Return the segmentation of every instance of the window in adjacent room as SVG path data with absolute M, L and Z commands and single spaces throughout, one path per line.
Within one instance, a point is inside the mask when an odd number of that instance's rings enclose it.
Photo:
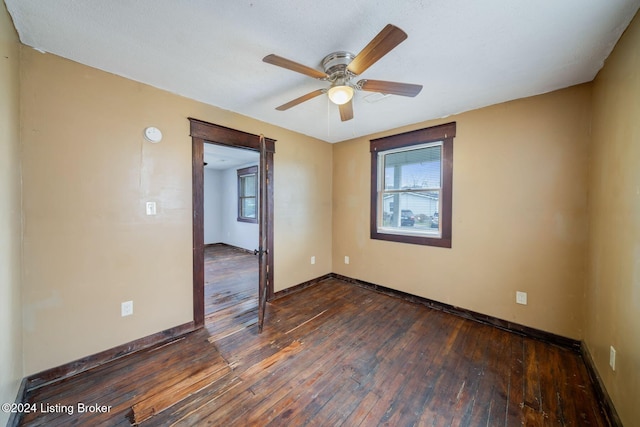
M 375 239 L 451 248 L 451 234 L 453 145 L 456 128 L 456 122 L 378 139 L 371 140 L 372 170 L 371 193 L 371 238 Z
M 244 222 L 257 223 L 257 213 L 258 187 L 257 182 L 258 166 L 253 166 L 237 170 L 238 182 L 238 214 L 237 221 Z

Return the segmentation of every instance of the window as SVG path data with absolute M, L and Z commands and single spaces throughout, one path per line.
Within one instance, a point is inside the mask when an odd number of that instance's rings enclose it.
M 258 192 L 257 179 L 258 167 L 256 166 L 249 167 L 237 170 L 238 182 L 238 221 L 243 222 L 257 223 L 257 199 Z
M 456 130 L 456 122 L 446 124 L 373 140 L 369 143 L 372 159 L 371 203 L 371 238 L 375 239 L 451 248 L 451 237 L 453 142 Z

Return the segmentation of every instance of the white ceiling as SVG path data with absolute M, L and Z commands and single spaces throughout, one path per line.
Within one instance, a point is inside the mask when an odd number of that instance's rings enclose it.
M 5 0 L 23 44 L 178 94 L 330 142 L 335 142 L 578 84 L 592 80 L 639 7 L 640 0 L 333 0 L 315 1 L 293 0 L 108 0 Z M 353 120 L 341 123 L 336 106 L 323 95 L 281 113 L 275 107 L 314 90 L 327 87 L 327 83 L 261 61 L 264 56 L 273 53 L 320 70 L 323 56 L 342 49 L 356 54 L 389 22 L 406 31 L 408 38 L 360 76 L 364 78 L 422 84 L 424 88 L 416 98 L 389 96 L 372 103 L 364 99 L 368 92 L 356 93 Z
M 219 170 L 224 170 L 237 167 L 237 166 L 246 165 L 253 163 L 257 164 L 259 160 L 259 152 L 255 151 L 237 148 L 232 148 L 225 146 L 206 143 L 204 146 L 204 162 L 208 164 L 204 168 Z

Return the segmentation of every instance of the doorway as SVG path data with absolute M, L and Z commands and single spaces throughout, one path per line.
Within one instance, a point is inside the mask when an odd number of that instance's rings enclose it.
M 258 202 L 258 176 L 260 155 L 257 151 L 204 142 L 204 227 L 205 325 L 212 335 L 225 334 L 231 329 L 252 327 L 257 321 L 259 270 L 258 260 L 253 251 L 259 246 Z
M 261 231 L 260 241 L 265 243 L 257 247 L 265 274 L 261 274 L 260 287 L 265 292 L 259 292 L 259 306 L 265 307 L 263 303 L 273 298 L 273 155 L 275 151 L 275 140 L 264 137 L 262 145 L 260 136 L 232 129 L 195 119 L 189 117 L 192 142 L 193 243 L 193 316 L 195 328 L 204 327 L 205 315 L 204 233 L 204 147 L 205 143 L 254 151 L 259 153 L 261 167 L 260 194 L 264 196 L 264 203 L 259 203 L 259 208 Z

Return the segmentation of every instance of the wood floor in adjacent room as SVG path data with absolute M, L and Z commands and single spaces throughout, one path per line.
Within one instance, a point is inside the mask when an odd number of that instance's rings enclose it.
M 330 426 L 416 426 L 607 426 L 580 355 L 572 351 L 530 339 L 334 279 L 328 279 L 316 285 L 268 304 L 264 333 L 257 334 L 257 301 L 250 291 L 235 295 L 228 284 L 207 285 L 208 327 L 160 347 L 145 350 L 67 380 L 28 392 L 28 401 L 40 405 L 75 406 L 79 402 L 112 406 L 108 413 L 68 413 L 29 414 L 23 418 L 23 425 L 128 425 L 134 417 L 141 425 L 214 426 Z M 238 279 L 226 270 L 243 262 L 255 264 L 255 258 L 224 246 L 206 262 L 206 269 L 218 269 L 219 278 Z M 216 255 L 224 263 L 214 267 Z

